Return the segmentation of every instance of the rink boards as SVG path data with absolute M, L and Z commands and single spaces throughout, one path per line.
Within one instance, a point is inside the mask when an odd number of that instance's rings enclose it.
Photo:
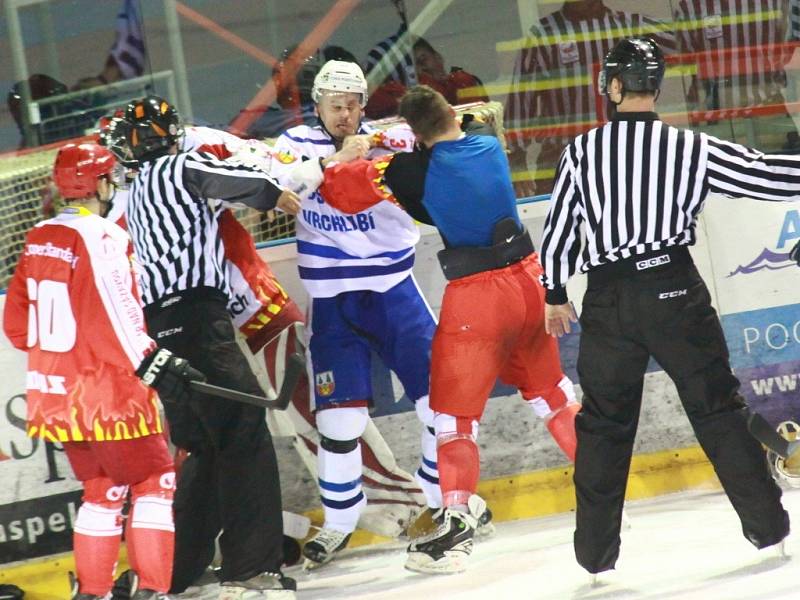
M 797 415 L 800 374 L 800 312 L 797 305 L 800 286 L 800 269 L 788 260 L 788 251 L 800 237 L 800 206 L 720 198 L 711 198 L 698 228 L 698 242 L 692 254 L 708 285 L 722 320 L 734 367 L 742 382 L 742 392 L 750 403 L 774 421 Z M 0 564 L 65 551 L 69 546 L 72 524 L 80 494 L 62 452 L 55 448 L 27 438 L 24 432 L 24 354 L 12 349 L 3 336 L 0 340 L 0 474 Z M 572 505 L 570 470 L 546 430 L 512 390 L 498 385 L 482 422 L 479 439 L 482 456 L 482 493 L 488 496 L 498 517 L 507 519 L 566 510 Z M 699 483 L 711 476 L 680 406 L 674 386 L 655 363 L 646 377 L 644 406 L 636 446 L 637 455 L 629 495 L 640 497 L 676 490 Z M 377 407 L 373 416 L 402 467 L 412 471 L 418 459 L 418 425 L 410 403 L 403 396 L 398 382 L 379 364 L 372 372 Z M 296 457 L 288 439 L 278 439 L 285 508 L 298 512 L 318 506 L 315 484 Z M 414 272 L 433 309 L 438 312 L 445 283 L 435 258 L 442 243 L 433 229 L 424 227 Z M 305 297 L 296 274 L 294 243 L 286 243 L 260 249 L 290 294 L 304 306 Z M 542 200 L 521 205 L 521 213 L 535 240 L 539 239 L 548 203 Z M 579 384 L 575 370 L 579 336 L 574 333 L 562 341 L 561 350 L 565 371 Z M 570 283 L 570 294 L 579 309 L 584 277 L 579 277 Z

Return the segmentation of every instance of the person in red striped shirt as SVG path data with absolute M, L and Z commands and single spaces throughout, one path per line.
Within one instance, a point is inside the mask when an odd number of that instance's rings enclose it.
M 785 43 L 789 8 L 787 0 L 680 0 L 675 11 L 675 18 L 679 48 L 685 62 L 696 66 L 696 72 L 691 75 L 686 93 L 692 126 L 718 137 L 769 151 L 783 151 L 800 152 L 800 136 L 785 104 L 786 76 L 785 68 L 795 49 Z
M 607 119 L 605 100 L 597 95 L 595 84 L 603 58 L 622 39 L 637 35 L 652 37 L 667 54 L 675 47 L 674 35 L 668 31 L 671 27 L 645 15 L 614 10 L 605 5 L 604 0 L 576 0 L 566 2 L 556 11 L 541 18 L 534 27 L 516 59 L 511 90 L 506 100 L 505 121 L 515 188 L 518 197 L 551 192 L 556 163 L 563 149 L 575 135 Z M 535 182 L 528 172 L 528 151 L 532 141 L 540 145 L 536 165 Z

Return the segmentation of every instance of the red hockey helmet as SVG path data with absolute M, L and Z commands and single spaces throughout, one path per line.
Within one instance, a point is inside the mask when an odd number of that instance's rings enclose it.
M 81 144 L 68 144 L 59 149 L 53 169 L 53 179 L 61 195 L 65 198 L 84 198 L 97 193 L 97 181 L 100 176 L 110 175 L 115 165 L 115 159 L 110 150 L 94 143 L 83 143 Z

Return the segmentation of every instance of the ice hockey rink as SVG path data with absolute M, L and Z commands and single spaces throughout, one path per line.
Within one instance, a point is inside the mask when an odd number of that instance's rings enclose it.
M 627 504 L 631 527 L 622 533 L 622 551 L 616 570 L 601 574 L 594 586 L 589 575 L 575 563 L 572 544 L 574 512 L 536 519 L 498 523 L 495 536 L 477 543 L 467 573 L 443 576 L 417 574 L 403 570 L 404 545 L 388 544 L 346 550 L 338 560 L 317 571 L 305 574 L 298 566 L 285 571 L 298 580 L 298 599 L 420 600 L 499 600 L 512 599 L 557 600 L 574 599 L 787 600 L 800 598 L 800 535 L 790 535 L 785 544 L 786 557 L 773 548 L 758 551 L 742 537 L 738 519 L 723 493 L 717 489 L 677 493 Z M 784 506 L 795 519 L 800 519 L 800 489 L 785 492 Z M 218 586 L 208 585 L 196 598 L 216 600 Z

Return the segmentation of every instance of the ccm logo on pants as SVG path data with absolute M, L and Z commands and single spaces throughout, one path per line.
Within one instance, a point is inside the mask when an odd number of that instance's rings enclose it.
M 675 298 L 681 296 L 687 295 L 687 289 L 683 289 L 681 290 L 677 290 L 668 292 L 664 292 L 659 294 L 659 300 L 671 298 Z

